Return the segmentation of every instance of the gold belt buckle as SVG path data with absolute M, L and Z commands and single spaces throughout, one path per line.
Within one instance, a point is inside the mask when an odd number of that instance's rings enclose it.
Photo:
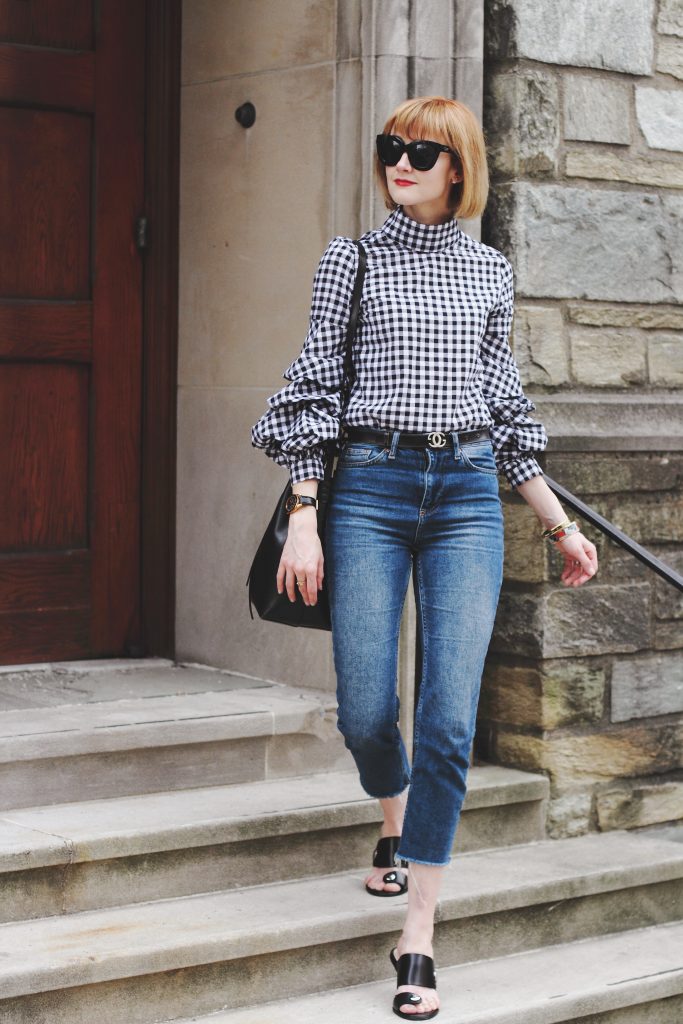
M 428 443 L 431 448 L 442 448 L 447 444 L 446 436 L 443 432 L 433 431 L 428 434 Z

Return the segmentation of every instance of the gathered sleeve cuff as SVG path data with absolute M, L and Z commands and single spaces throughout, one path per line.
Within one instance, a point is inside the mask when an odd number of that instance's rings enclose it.
M 291 382 L 267 399 L 268 409 L 251 429 L 251 443 L 280 465 L 288 468 L 292 484 L 307 479 L 323 479 L 327 443 L 338 438 L 341 413 L 341 390 L 344 370 L 344 346 L 358 261 L 358 250 L 351 239 L 339 235 L 331 240 L 322 256 L 314 276 L 312 301 L 308 329 L 302 350 L 285 371 L 282 377 Z
M 482 391 L 492 419 L 491 434 L 494 453 L 499 470 L 504 473 L 511 486 L 516 487 L 543 472 L 533 453 L 545 450 L 548 439 L 543 425 L 529 415 L 535 410 L 535 405 L 524 395 L 518 369 L 509 344 L 509 338 L 514 309 L 514 282 L 512 266 L 501 253 L 503 261 L 502 283 L 496 303 L 490 313 L 480 349 L 480 356 L 483 368 Z

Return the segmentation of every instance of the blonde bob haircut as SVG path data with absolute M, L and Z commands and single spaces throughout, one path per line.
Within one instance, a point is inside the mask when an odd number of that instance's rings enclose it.
M 481 125 L 473 111 L 460 101 L 440 96 L 427 96 L 406 100 L 396 108 L 385 123 L 382 132 L 386 134 L 399 134 L 406 139 L 424 139 L 444 143 L 454 150 L 457 155 L 450 157 L 453 168 L 461 172 L 463 178 L 452 186 L 448 207 L 454 217 L 466 219 L 479 217 L 485 209 L 488 195 L 489 180 L 485 142 Z M 387 186 L 386 169 L 374 151 L 374 175 L 388 210 L 394 210 L 399 205 L 392 199 Z

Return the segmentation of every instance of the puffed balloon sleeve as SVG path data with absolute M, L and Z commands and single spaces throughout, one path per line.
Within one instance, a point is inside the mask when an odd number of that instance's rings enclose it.
M 486 329 L 480 346 L 480 358 L 483 366 L 482 393 L 493 422 L 490 428 L 496 464 L 513 487 L 543 473 L 533 453 L 543 451 L 548 440 L 544 427 L 528 415 L 535 410 L 535 405 L 524 395 L 517 366 L 508 341 L 513 318 L 514 302 L 513 270 L 509 261 L 500 253 L 503 263 L 502 284 L 497 300 L 489 315 Z
M 336 236 L 329 243 L 321 258 L 313 279 L 313 291 L 308 330 L 301 352 L 282 374 L 290 383 L 267 399 L 268 410 L 251 428 L 251 442 L 254 447 L 260 448 L 279 465 L 288 467 L 292 484 L 303 480 L 324 478 L 325 442 L 338 437 L 341 411 L 340 390 L 343 379 L 345 335 L 351 308 L 351 300 L 358 259 L 358 251 L 350 238 Z

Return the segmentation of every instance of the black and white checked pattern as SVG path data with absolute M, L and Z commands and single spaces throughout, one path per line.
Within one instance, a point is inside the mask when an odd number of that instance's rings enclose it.
M 417 223 L 398 206 L 380 227 L 361 235 L 368 259 L 353 359 L 356 375 L 343 419 L 347 425 L 414 431 L 465 431 L 490 426 L 497 466 L 514 487 L 543 472 L 533 454 L 544 449 L 548 441 L 543 426 L 528 416 L 536 407 L 525 397 L 508 340 L 513 314 L 514 293 L 512 265 L 501 252 L 466 235 L 454 220 L 436 226 Z M 302 350 L 282 375 L 290 383 L 268 399 L 268 410 L 251 429 L 251 440 L 279 465 L 288 467 L 292 483 L 324 476 L 324 441 L 338 437 L 345 334 L 358 258 L 352 239 L 337 235 L 328 245 L 315 272 L 309 327 Z

